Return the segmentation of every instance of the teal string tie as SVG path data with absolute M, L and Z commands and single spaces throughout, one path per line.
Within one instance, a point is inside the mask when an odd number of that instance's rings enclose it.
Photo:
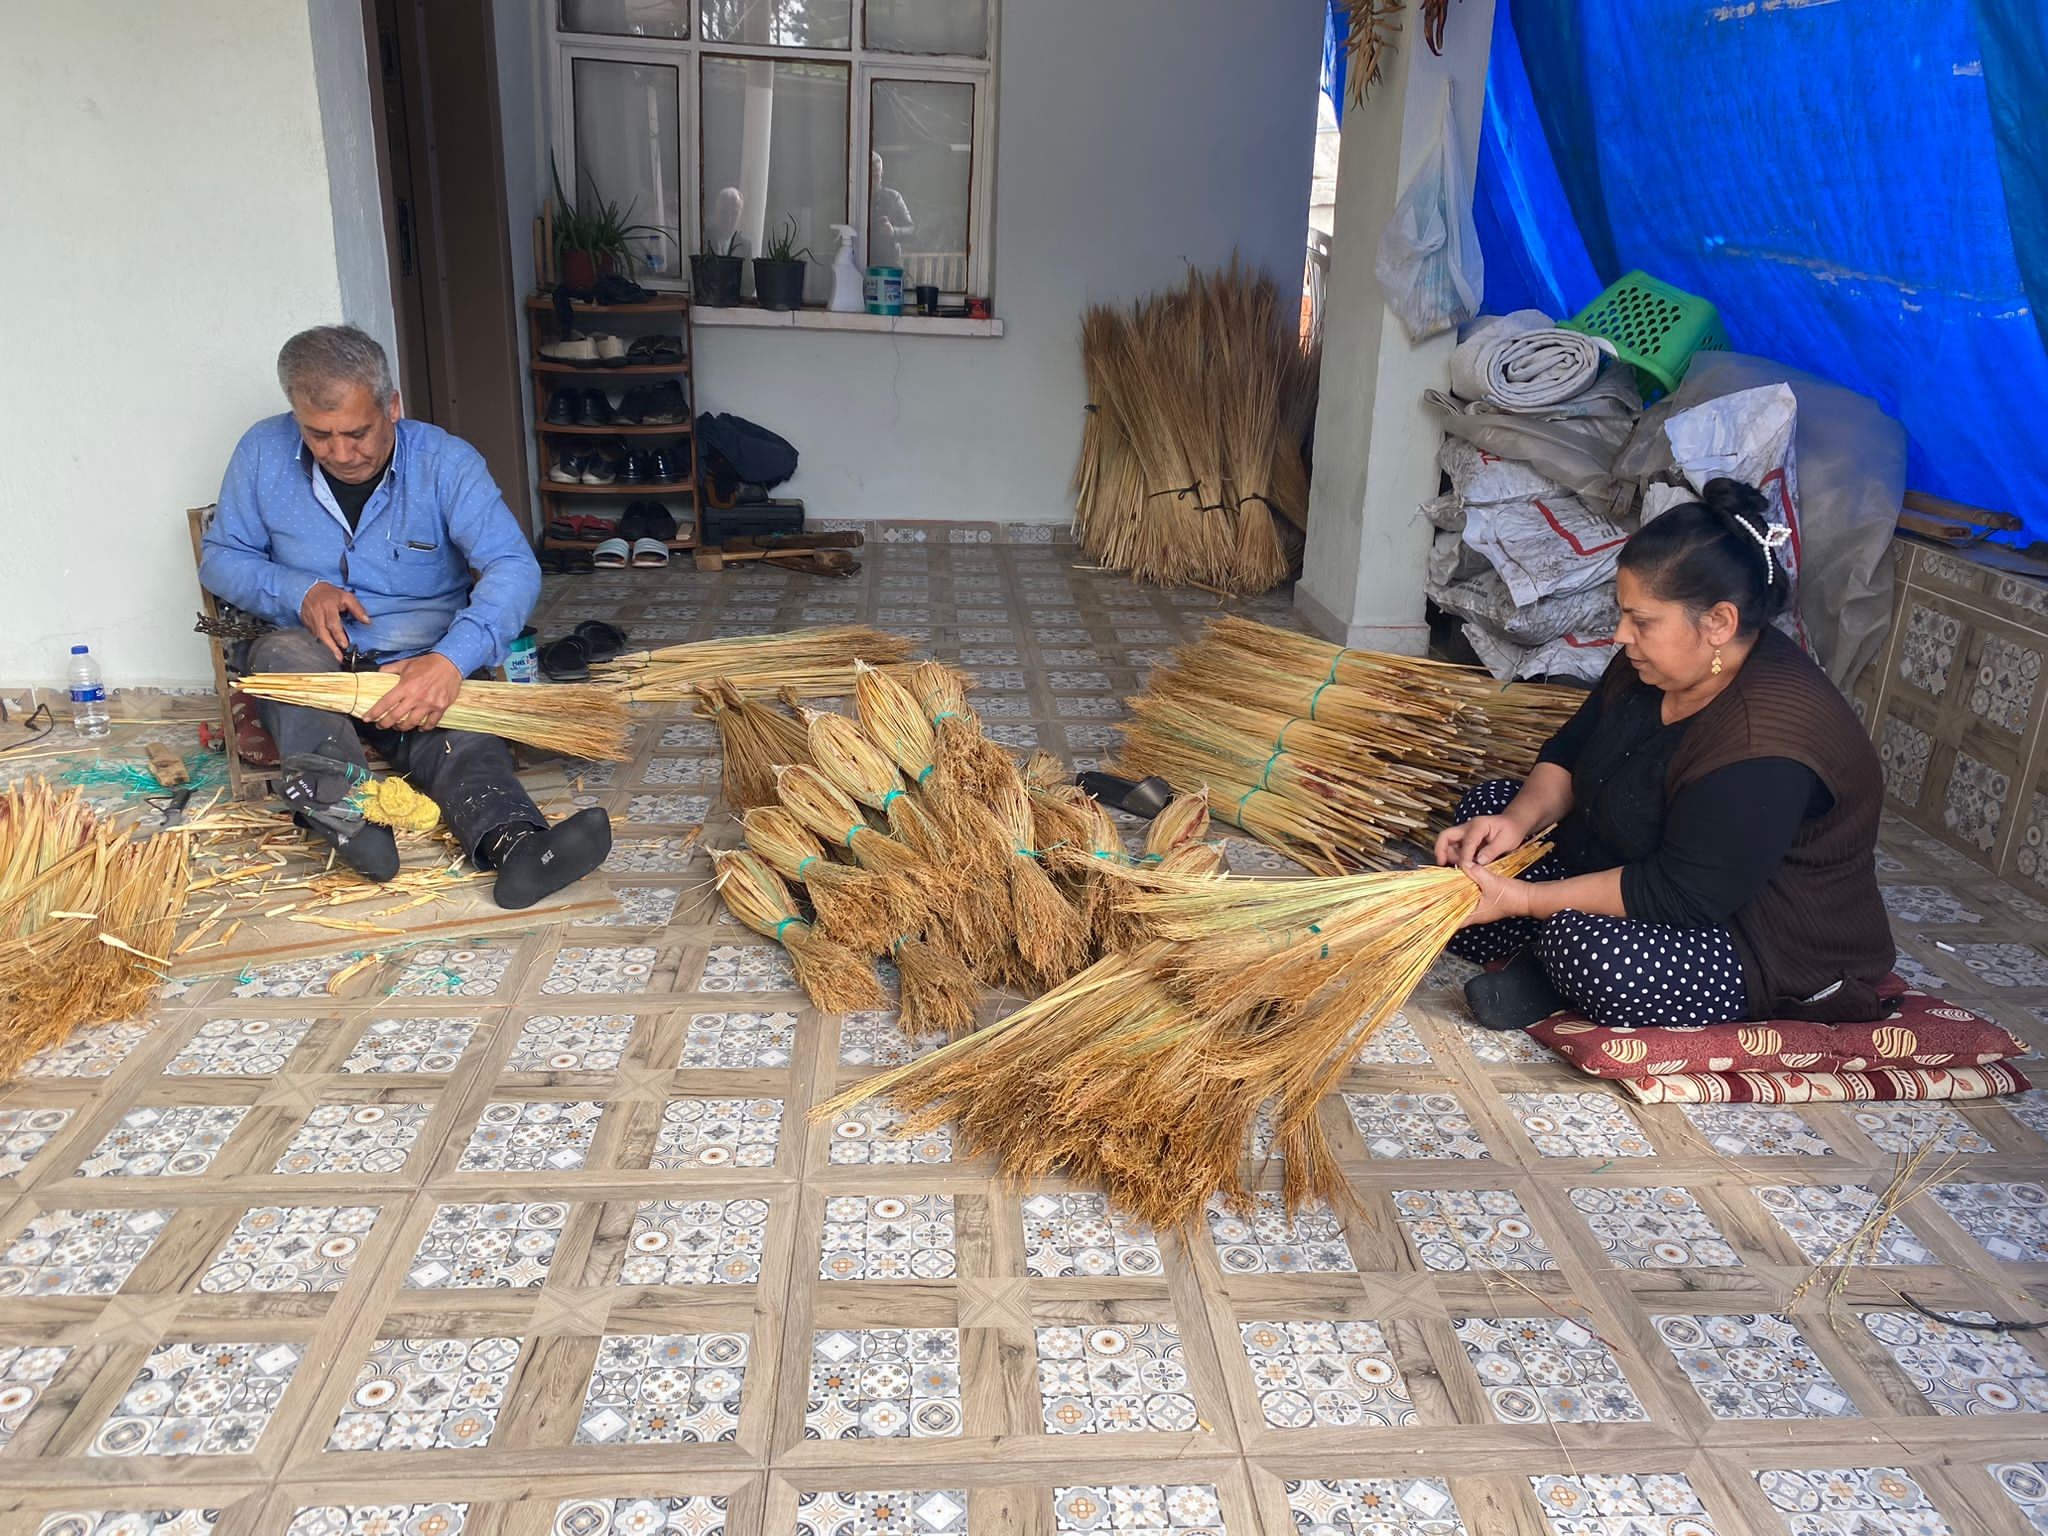
M 948 718 L 958 718 L 960 713 L 951 710 L 938 712 L 930 718 L 934 724 Z
M 791 924 L 803 924 L 808 926 L 807 921 L 799 916 L 791 916 L 778 921 L 773 936 L 777 941 L 781 941 L 783 930 Z
M 1316 719 L 1316 710 L 1321 693 L 1335 681 L 1331 679 L 1318 686 L 1311 695 L 1307 714 L 1307 718 L 1313 723 Z
M 888 807 L 893 800 L 906 795 L 908 791 L 898 788 L 887 792 L 880 808 L 886 813 Z
M 1272 753 L 1263 766 L 1257 788 L 1262 790 L 1268 787 L 1271 768 L 1278 758 L 1286 754 L 1284 748 Z
M 925 767 L 917 776 L 917 781 L 921 786 L 936 770 L 936 764 L 934 763 Z
M 818 856 L 814 855 L 810 855 L 802 859 L 796 867 L 796 873 L 798 877 L 802 876 L 803 872 L 810 862 L 817 862 Z
M 871 830 L 865 824 L 857 823 L 845 834 L 844 845 L 851 851 L 855 838 L 860 831 Z
M 1262 786 L 1255 786 L 1243 794 L 1237 804 L 1232 819 L 1236 824 L 1243 826 L 1243 812 L 1245 804 L 1253 794 L 1262 792 Z

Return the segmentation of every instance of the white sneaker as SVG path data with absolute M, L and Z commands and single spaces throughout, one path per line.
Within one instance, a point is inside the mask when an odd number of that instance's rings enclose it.
M 580 362 L 595 361 L 599 355 L 592 339 L 580 332 L 571 332 L 567 338 L 542 344 L 541 351 L 542 358 L 557 361 L 575 361 Z
M 595 349 L 594 355 L 597 360 L 622 359 L 626 356 L 626 346 L 620 337 L 607 333 L 593 333 L 589 338 Z

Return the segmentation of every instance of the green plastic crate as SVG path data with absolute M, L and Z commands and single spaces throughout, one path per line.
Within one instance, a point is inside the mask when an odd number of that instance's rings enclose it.
M 1638 271 L 1621 277 L 1563 327 L 1607 340 L 1614 345 L 1621 360 L 1635 367 L 1646 403 L 1676 388 L 1696 351 L 1727 350 L 1729 344 L 1715 305 Z

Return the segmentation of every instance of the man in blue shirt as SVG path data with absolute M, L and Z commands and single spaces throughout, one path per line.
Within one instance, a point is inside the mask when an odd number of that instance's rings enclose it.
M 431 425 L 404 419 L 382 346 L 355 326 L 326 326 L 291 337 L 279 354 L 278 375 L 291 411 L 255 424 L 235 448 L 205 541 L 200 577 L 209 591 L 276 628 L 248 644 L 245 669 L 264 673 L 382 669 L 400 680 L 359 725 L 340 713 L 261 700 L 258 713 L 280 748 L 285 798 L 302 822 L 328 838 L 344 861 L 371 880 L 388 881 L 400 867 L 393 834 L 348 806 L 349 789 L 367 770 L 359 729 L 391 765 L 434 801 L 476 867 L 498 871 L 493 894 L 502 907 L 525 907 L 599 867 L 610 850 L 610 825 L 602 808 L 583 810 L 551 828 L 517 779 L 509 748 L 498 737 L 436 728 L 465 677 L 499 664 L 539 597 L 540 571 L 525 537 L 474 448 Z

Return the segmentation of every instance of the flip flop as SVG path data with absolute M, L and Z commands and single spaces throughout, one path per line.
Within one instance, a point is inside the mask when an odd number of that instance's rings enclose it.
M 651 538 L 642 537 L 632 543 L 630 562 L 635 568 L 652 568 L 666 566 L 669 561 L 669 549 L 665 542 Z
M 576 626 L 572 633 L 583 645 L 589 660 L 599 662 L 613 660 L 626 649 L 628 637 L 623 629 L 603 621 L 587 620 Z M 618 563 L 624 565 L 638 551 L 621 539 L 606 541 L 618 546 L 618 552 L 623 557 Z
M 1174 793 L 1167 781 L 1156 775 L 1135 782 L 1100 772 L 1088 771 L 1077 775 L 1076 782 L 1083 790 L 1104 804 L 1149 821 L 1167 806 Z
M 593 552 L 593 565 L 599 569 L 621 569 L 627 566 L 631 553 L 629 544 L 622 538 L 613 537 L 606 539 L 597 545 Z M 601 621 L 587 621 L 594 624 Z
M 542 671 L 553 680 L 565 682 L 580 682 L 589 680 L 588 653 L 583 641 L 572 635 L 551 642 L 541 648 L 538 659 Z

